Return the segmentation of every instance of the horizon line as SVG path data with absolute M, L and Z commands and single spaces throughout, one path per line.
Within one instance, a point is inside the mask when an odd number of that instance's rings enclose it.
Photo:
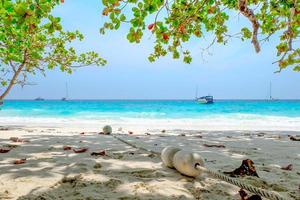
M 188 101 L 195 100 L 194 98 L 186 98 L 170 99 L 166 98 L 158 99 L 160 98 L 138 99 L 139 98 L 135 99 L 136 98 L 130 99 L 131 98 L 125 99 L 117 98 L 109 99 L 103 98 L 105 99 L 92 99 L 94 98 L 88 99 L 78 99 L 74 98 L 76 99 L 68 99 L 65 101 L 120 101 L 124 100 L 129 101 L 163 101 L 161 100 L 170 101 L 176 101 L 174 100 L 180 101 L 180 100 L 184 101 Z M 292 100 L 300 100 L 300 99 L 293 98 L 289 99 L 275 99 L 271 100 L 268 98 L 255 98 L 251 99 L 247 98 L 214 98 L 214 100 L 254 100 L 269 101 L 273 101 Z M 16 100 L 25 101 L 40 101 L 33 99 L 30 98 L 26 99 L 19 99 L 15 98 L 17 99 L 5 99 L 2 101 L 18 101 Z M 64 101 L 61 99 L 42 99 L 44 100 L 40 100 L 41 101 Z

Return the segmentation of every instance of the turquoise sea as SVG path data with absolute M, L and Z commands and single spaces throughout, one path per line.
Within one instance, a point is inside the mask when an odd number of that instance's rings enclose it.
M 221 116 L 225 118 L 244 118 L 273 117 L 300 118 L 300 100 L 265 101 L 259 100 L 216 100 L 214 104 L 207 105 L 197 103 L 191 100 L 78 100 L 62 101 L 56 100 L 37 101 L 19 100 L 7 100 L 0 108 L 0 118 L 19 117 L 28 117 L 32 118 L 36 117 L 41 118 L 79 118 L 96 119 L 103 118 L 107 119 L 130 118 L 169 119 L 175 119 L 188 118 L 199 119 L 216 116 Z

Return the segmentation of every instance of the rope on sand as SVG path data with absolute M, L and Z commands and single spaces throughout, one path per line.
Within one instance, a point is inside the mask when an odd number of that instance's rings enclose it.
M 113 136 L 113 137 L 122 142 L 134 148 L 142 150 L 156 155 L 160 156 L 160 154 L 161 153 L 157 152 L 150 150 L 147 149 L 142 147 L 139 147 L 129 142 L 118 137 L 114 135 Z
M 249 185 L 244 183 L 239 180 L 231 178 L 227 176 L 214 171 L 208 169 L 199 165 L 198 165 L 194 167 L 196 168 L 196 169 L 206 173 L 218 179 L 220 179 L 226 182 L 242 188 L 246 190 L 255 194 L 257 194 L 266 198 L 274 200 L 288 200 L 284 198 L 273 192 L 272 192 Z
M 272 200 L 288 200 L 275 193 L 271 191 L 269 191 L 259 188 L 253 186 L 248 184 L 243 183 L 241 180 L 231 178 L 227 176 L 211 170 L 204 167 L 200 165 L 196 165 L 195 168 L 196 169 L 202 172 L 204 172 L 216 178 L 244 189 L 255 194 L 259 195 Z M 134 148 L 141 150 L 160 156 L 161 154 L 158 152 L 153 151 L 142 147 L 136 146 L 136 145 L 129 142 L 114 135 L 113 137 L 122 142 Z

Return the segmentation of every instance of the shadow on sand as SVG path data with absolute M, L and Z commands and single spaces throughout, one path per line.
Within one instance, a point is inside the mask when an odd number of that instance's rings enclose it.
M 19 144 L 8 153 L 0 154 L 0 199 L 36 200 L 73 199 L 176 199 L 233 199 L 238 193 L 239 188 L 207 177 L 202 177 L 195 179 L 183 176 L 172 169 L 163 167 L 159 157 L 140 150 L 135 149 L 117 140 L 111 136 L 99 135 L 94 133 L 62 135 L 58 132 L 54 134 L 37 134 L 31 133 L 25 134 L 23 138 L 31 141 Z M 176 144 L 180 147 L 188 147 L 192 150 L 200 152 L 205 158 L 210 158 L 213 154 L 215 159 L 224 163 L 217 163 L 213 160 L 205 159 L 208 166 L 223 166 L 223 171 L 226 167 L 230 169 L 240 165 L 240 157 L 236 157 L 237 153 L 246 155 L 242 152 L 254 147 L 249 145 L 239 152 L 239 148 L 214 149 L 202 147 L 204 143 L 211 142 L 220 143 L 226 140 L 220 137 L 215 140 L 198 138 L 193 136 L 188 137 L 178 136 L 134 136 L 122 135 L 121 138 L 155 151 L 160 151 L 162 147 L 172 144 Z M 78 154 L 71 151 L 63 151 L 65 144 L 73 148 L 86 147 L 90 148 L 87 152 Z M 227 138 L 227 143 L 248 142 L 253 139 Z M 106 156 L 90 156 L 91 152 L 104 149 L 108 152 Z M 27 162 L 21 165 L 13 165 L 12 160 L 26 158 Z M 0 139 L 0 147 L 12 143 L 7 139 Z M 225 157 L 232 160 L 235 162 L 227 162 Z M 250 155 L 255 156 L 256 152 L 252 151 Z
M 229 191 L 232 187 L 223 183 L 217 183 L 206 178 L 198 179 L 189 178 L 181 175 L 174 170 L 163 167 L 159 157 L 150 154 L 133 148 L 115 139 L 111 136 L 107 136 L 91 134 L 81 135 L 40 135 L 28 134 L 23 137 L 31 142 L 18 144 L 16 148 L 12 149 L 9 153 L 1 154 L 0 169 L 0 199 L 38 200 L 45 199 L 145 199 L 217 199 L 226 196 L 232 196 Z M 90 151 L 83 153 L 77 154 L 72 151 L 63 151 L 63 145 L 68 145 L 74 147 L 88 147 Z M 107 152 L 107 156 L 91 156 L 90 153 L 104 148 Z M 26 158 L 27 162 L 21 165 L 13 165 L 12 160 Z M 8 140 L 0 139 L 0 146 L 4 146 L 12 142 Z M 125 139 L 133 142 L 139 138 L 132 136 Z M 158 148 L 153 139 L 153 147 Z M 152 139 L 142 140 L 147 143 Z

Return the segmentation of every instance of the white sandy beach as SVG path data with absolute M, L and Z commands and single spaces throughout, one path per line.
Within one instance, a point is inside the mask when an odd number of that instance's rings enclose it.
M 237 0 L 204 0 L 188 1 L 148 0 L 132 1 L 124 0 L 0 0 L 0 200 L 268 200 L 300 200 L 300 0 Z
M 90 127 L 86 124 L 70 123 L 44 124 L 40 125 L 32 123 L 25 126 L 23 122 L 9 124 L 0 122 L 0 147 L 10 144 L 18 146 L 9 152 L 0 154 L 0 199 L 122 199 L 240 199 L 238 192 L 240 188 L 207 176 L 201 176 L 195 179 L 183 176 L 174 170 L 164 167 L 159 157 L 140 150 L 135 149 L 117 140 L 111 136 L 98 135 L 104 122 L 98 124 L 98 129 L 95 125 Z M 287 131 L 229 130 L 225 131 L 215 130 L 207 130 L 186 126 L 171 128 L 170 124 L 160 125 L 151 124 L 140 126 L 115 122 L 111 124 L 114 134 L 119 134 L 122 138 L 135 144 L 159 152 L 164 146 L 171 145 L 192 150 L 201 154 L 205 160 L 206 167 L 219 171 L 232 171 L 240 166 L 243 159 L 253 159 L 260 178 L 246 177 L 241 179 L 252 185 L 278 192 L 282 196 L 288 199 L 300 199 L 300 154 L 299 150 L 300 142 L 289 140 L 287 134 L 300 135 L 300 133 L 291 130 Z M 76 154 L 72 151 L 64 151 L 63 148 L 66 144 L 72 147 L 89 147 L 88 152 Z M 30 140 L 28 143 L 15 143 L 9 140 L 10 137 L 17 137 Z M 106 149 L 107 156 L 91 156 L 90 152 Z M 27 163 L 14 166 L 13 160 L 27 158 Z M 202 144 L 223 144 L 227 148 L 206 147 Z M 294 169 L 287 171 L 279 168 L 292 163 Z M 133 131 L 132 135 L 128 135 L 128 131 Z M 162 133 L 163 128 L 167 131 Z

